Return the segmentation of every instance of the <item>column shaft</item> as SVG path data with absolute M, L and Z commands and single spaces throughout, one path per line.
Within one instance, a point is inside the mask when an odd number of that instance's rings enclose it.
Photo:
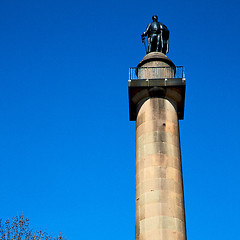
M 168 100 L 163 98 L 149 98 L 141 106 L 137 116 L 136 125 L 136 197 L 135 202 L 136 210 L 135 214 L 136 218 L 136 240 L 186 240 L 185 220 L 184 205 L 182 175 L 180 147 L 179 140 L 179 135 L 178 116 L 174 104 Z

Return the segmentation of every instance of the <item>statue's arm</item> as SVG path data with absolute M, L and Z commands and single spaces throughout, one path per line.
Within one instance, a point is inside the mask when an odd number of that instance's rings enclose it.
M 143 37 L 147 35 L 149 31 L 150 25 L 149 23 L 145 31 L 146 32 L 144 32 L 140 35 Z

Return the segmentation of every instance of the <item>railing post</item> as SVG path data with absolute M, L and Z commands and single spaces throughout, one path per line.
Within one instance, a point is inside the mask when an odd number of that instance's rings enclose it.
M 147 82 L 148 80 L 148 66 L 147 68 Z
M 183 72 L 182 73 L 182 78 L 184 82 L 185 80 L 185 76 L 184 65 L 182 68 Z
M 166 68 L 164 70 L 165 74 L 164 78 L 166 83 L 167 80 L 167 78 L 166 69 L 167 67 L 163 67 Z

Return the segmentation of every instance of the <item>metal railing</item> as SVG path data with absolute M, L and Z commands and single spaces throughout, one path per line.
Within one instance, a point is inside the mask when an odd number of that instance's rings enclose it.
M 163 79 L 167 80 L 169 78 L 180 78 L 183 80 L 185 80 L 184 66 L 177 66 L 175 67 L 147 67 L 133 68 L 129 68 L 129 80 L 146 80 Z

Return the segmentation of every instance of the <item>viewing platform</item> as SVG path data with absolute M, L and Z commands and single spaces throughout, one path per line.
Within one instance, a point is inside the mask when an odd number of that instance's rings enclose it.
M 129 81 L 131 85 L 131 86 L 136 85 L 143 84 L 144 86 L 148 86 L 152 84 L 156 85 L 157 84 L 163 85 L 164 86 L 178 84 L 185 84 L 185 78 L 184 67 L 182 66 L 176 66 L 172 67 L 135 67 L 129 68 Z
M 149 67 L 133 67 L 129 68 L 128 93 L 129 91 L 129 105 L 130 121 L 136 121 L 137 111 L 138 111 L 137 106 L 140 102 L 144 101 L 149 98 L 154 97 L 162 97 L 171 100 L 175 102 L 179 120 L 184 118 L 184 104 L 186 83 L 184 67 L 172 65 L 173 66 Z

